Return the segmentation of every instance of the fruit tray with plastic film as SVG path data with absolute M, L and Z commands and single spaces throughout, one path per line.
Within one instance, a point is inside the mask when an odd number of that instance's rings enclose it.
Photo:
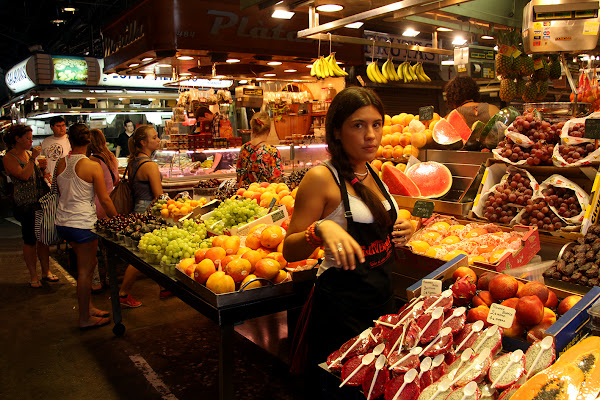
M 274 284 L 246 290 L 220 294 L 216 294 L 205 286 L 197 282 L 181 271 L 175 268 L 175 277 L 182 283 L 206 301 L 217 308 L 233 306 L 293 293 L 293 284 L 291 281 L 278 284 Z
M 545 336 L 553 336 L 555 343 L 557 354 L 565 350 L 583 338 L 588 332 L 586 326 L 590 318 L 587 311 L 594 303 L 600 299 L 600 287 L 594 287 L 545 331 Z M 407 289 L 407 296 L 409 300 L 420 296 L 424 279 L 442 281 L 442 290 L 448 289 L 452 284 L 452 277 L 457 268 L 468 266 L 467 257 L 463 255 L 459 255 L 443 265 Z M 503 339 L 502 346 L 505 351 L 513 351 L 517 349 L 526 350 L 532 343 L 516 338 L 512 338 L 505 335 Z M 547 287 L 557 295 L 559 301 L 567 297 L 578 294 L 562 289 L 553 287 L 546 282 Z M 480 277 L 483 273 L 499 274 L 501 273 L 470 265 L 469 267 Z M 527 283 L 529 281 L 516 277 L 519 282 Z

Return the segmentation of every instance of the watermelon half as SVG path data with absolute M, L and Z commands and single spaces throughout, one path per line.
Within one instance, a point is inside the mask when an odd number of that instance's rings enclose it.
M 391 194 L 412 197 L 420 197 L 421 195 L 420 191 L 416 184 L 401 171 L 398 168 L 384 163 L 381 176 L 382 180 L 388 187 Z
M 413 164 L 406 172 L 406 176 L 412 180 L 419 189 L 422 197 L 429 198 L 436 198 L 444 196 L 449 191 L 452 186 L 452 175 L 449 169 L 444 165 L 440 163 L 432 161 Z
M 471 134 L 471 130 L 467 124 L 463 116 L 457 110 L 453 110 L 446 118 L 449 123 L 453 126 L 462 139 L 464 144 L 468 139 Z
M 463 140 L 461 136 L 451 124 L 445 118 L 441 118 L 435 125 L 432 133 L 432 137 L 434 141 L 439 147 L 443 149 L 454 150 L 459 149 L 463 147 Z

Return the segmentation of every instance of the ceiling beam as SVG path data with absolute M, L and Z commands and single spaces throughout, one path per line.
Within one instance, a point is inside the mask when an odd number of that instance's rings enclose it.
M 330 40 L 334 42 L 361 45 L 374 46 L 399 49 L 444 55 L 453 55 L 455 51 L 450 50 L 419 46 L 417 45 L 410 45 L 398 43 L 391 43 L 388 41 L 378 41 L 364 38 L 327 34 L 320 33 L 308 36 L 307 39 L 312 39 L 326 41 Z
M 473 25 L 469 25 L 459 22 L 457 23 L 445 21 L 435 20 L 434 19 L 416 15 L 414 16 L 409 16 L 404 19 L 419 23 L 427 24 L 438 27 L 442 27 L 451 29 L 454 31 L 461 31 L 479 34 L 480 35 L 493 35 L 493 31 L 477 28 Z

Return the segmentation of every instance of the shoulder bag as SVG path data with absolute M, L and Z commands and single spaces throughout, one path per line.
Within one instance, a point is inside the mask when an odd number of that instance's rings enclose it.
M 55 223 L 59 199 L 59 194 L 57 180 L 57 174 L 58 168 L 55 168 L 51 185 L 50 192 L 42 196 L 39 200 L 40 209 L 35 211 L 35 235 L 37 240 L 47 245 L 51 245 L 59 243 L 62 239 L 58 233 Z
M 132 189 L 133 182 L 137 173 L 137 172 L 142 165 L 151 161 L 147 160 L 140 163 L 128 182 L 127 175 L 130 166 L 127 167 L 123 176 L 119 182 L 118 182 L 109 196 L 112 201 L 118 214 L 126 214 L 131 213 L 134 209 L 134 203 Z

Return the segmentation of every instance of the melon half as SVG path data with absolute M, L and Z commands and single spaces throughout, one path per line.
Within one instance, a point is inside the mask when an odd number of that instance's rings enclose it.
M 467 124 L 463 116 L 457 110 L 453 110 L 446 118 L 456 131 L 462 139 L 464 144 L 468 139 L 471 134 L 471 130 Z
M 438 121 L 434 127 L 432 135 L 434 142 L 441 148 L 451 150 L 459 149 L 463 147 L 463 139 L 461 135 L 448 120 L 443 118 Z
M 440 163 L 432 161 L 413 164 L 406 172 L 406 176 L 412 180 L 418 188 L 421 194 L 421 197 L 430 198 L 436 198 L 444 196 L 449 191 L 452 186 L 452 175 L 449 169 L 444 165 Z
M 420 197 L 421 195 L 420 191 L 416 184 L 401 171 L 397 168 L 388 164 L 383 164 L 381 179 L 387 186 L 391 194 L 413 197 Z

